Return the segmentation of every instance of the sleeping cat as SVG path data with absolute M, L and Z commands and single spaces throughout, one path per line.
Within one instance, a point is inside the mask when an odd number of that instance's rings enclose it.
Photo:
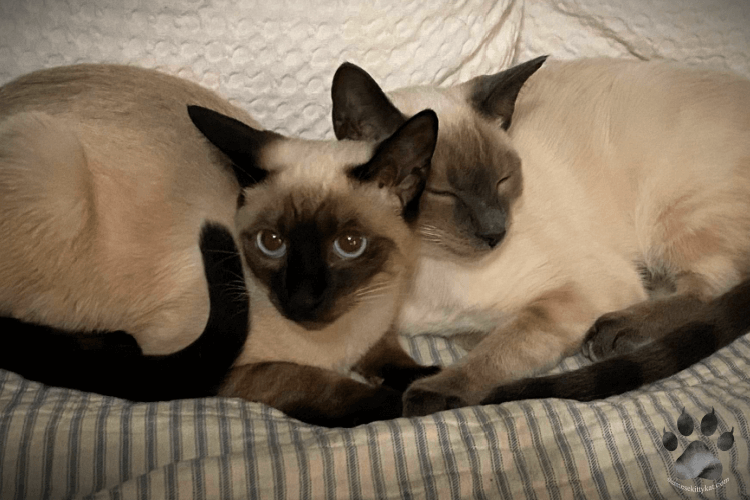
M 404 396 L 404 415 L 421 415 L 454 407 L 526 397 L 568 397 L 586 399 L 618 393 L 673 373 L 742 335 L 748 325 L 737 319 L 748 301 L 750 261 L 750 81 L 732 74 L 680 67 L 669 63 L 598 59 L 560 62 L 541 57 L 494 75 L 483 76 L 449 88 L 418 87 L 385 94 L 364 71 L 347 62 L 338 69 L 332 89 L 334 129 L 338 138 L 377 140 L 417 110 L 430 106 L 440 115 L 441 130 L 417 224 L 424 241 L 414 288 L 399 320 L 404 333 L 436 332 L 461 335 L 475 347 L 458 363 L 411 385 Z M 620 357 L 537 385 L 533 391 L 523 392 L 534 380 L 524 380 L 506 388 L 497 386 L 545 369 L 581 348 L 593 359 Z M 671 357 L 688 352 L 682 361 Z M 635 352 L 645 342 L 661 338 Z
M 302 141 L 259 130 L 245 113 L 196 85 L 152 71 L 126 67 L 89 65 L 40 71 L 0 89 L 2 204 L 0 256 L 0 311 L 24 328 L 22 346 L 38 345 L 45 354 L 45 367 L 9 365 L 22 374 L 44 374 L 46 381 L 86 389 L 103 367 L 96 353 L 125 371 L 146 366 L 153 373 L 175 366 L 191 369 L 179 349 L 192 341 L 206 320 L 206 300 L 195 242 L 202 220 L 208 218 L 230 228 L 239 244 L 244 269 L 232 268 L 236 254 L 223 240 L 212 247 L 223 251 L 239 298 L 251 304 L 250 333 L 241 349 L 224 347 L 235 362 L 231 372 L 196 390 L 179 386 L 180 374 L 169 373 L 172 394 L 182 397 L 217 394 L 267 403 L 299 419 L 324 425 L 350 425 L 401 415 L 401 393 L 412 380 L 437 370 L 417 365 L 398 344 L 392 324 L 414 268 L 419 242 L 412 230 L 437 137 L 437 119 L 433 111 L 420 112 L 378 143 Z M 138 399 L 170 398 L 169 390 L 154 394 L 105 381 L 93 385 L 101 392 Z M 80 362 L 71 383 L 65 360 L 71 355 Z M 213 345 L 219 331 L 201 336 L 197 343 Z M 347 376 L 352 368 L 373 383 L 359 383 Z M 187 385 L 201 377 L 199 372 L 184 378 Z

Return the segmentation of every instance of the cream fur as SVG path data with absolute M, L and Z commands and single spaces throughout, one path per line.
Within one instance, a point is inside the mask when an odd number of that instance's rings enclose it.
M 0 284 L 0 313 L 75 330 L 125 330 L 133 334 L 146 353 L 171 352 L 189 344 L 202 330 L 208 313 L 206 288 L 197 241 L 200 225 L 206 219 L 232 227 L 238 188 L 226 162 L 192 125 L 186 110 L 186 103 L 208 106 L 257 126 L 249 116 L 206 89 L 187 81 L 148 70 L 121 66 L 87 65 L 60 68 L 33 73 L 0 88 Z
M 512 209 L 509 232 L 500 246 L 477 262 L 434 253 L 426 244 L 417 272 L 415 285 L 399 320 L 404 333 L 465 333 L 476 330 L 488 335 L 456 366 L 414 384 L 414 388 L 459 395 L 476 404 L 491 386 L 546 368 L 579 347 L 588 328 L 604 313 L 627 308 L 648 298 L 635 264 L 638 260 L 675 276 L 677 291 L 708 299 L 725 291 L 749 275 L 750 267 L 750 82 L 734 75 L 678 67 L 667 63 L 598 60 L 568 62 L 547 61 L 522 87 L 508 135 L 497 126 L 498 141 L 510 141 L 522 160 L 524 192 Z M 440 142 L 466 120 L 479 119 L 467 102 L 469 84 L 446 89 L 426 88 L 403 89 L 389 94 L 395 106 L 407 115 L 429 106 L 436 110 L 441 121 Z

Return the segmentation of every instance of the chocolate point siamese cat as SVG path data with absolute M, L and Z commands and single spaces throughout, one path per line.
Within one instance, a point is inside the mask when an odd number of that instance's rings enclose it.
M 402 89 L 386 95 L 365 71 L 347 62 L 337 70 L 332 89 L 334 130 L 339 139 L 378 140 L 418 110 L 429 107 L 437 112 L 441 125 L 431 171 L 415 224 L 423 240 L 415 284 L 399 318 L 400 331 L 409 334 L 428 332 L 459 335 L 473 349 L 459 362 L 412 384 L 404 395 L 404 415 L 413 416 L 468 405 L 537 397 L 561 397 L 586 400 L 618 394 L 674 373 L 706 356 L 747 331 L 750 294 L 750 81 L 732 74 L 680 67 L 669 63 L 598 59 L 561 62 L 540 57 L 494 75 L 482 76 L 449 88 L 421 87 Z M 537 379 L 523 378 L 548 368 L 580 349 L 597 363 L 575 372 Z
M 187 117 L 186 101 L 211 106 L 253 123 L 249 116 L 198 85 L 154 71 L 123 66 L 81 65 L 34 72 L 0 87 L 0 309 L 3 345 L 0 349 L 0 366 L 42 382 L 139 400 L 202 396 L 215 392 L 244 345 L 248 331 L 249 306 L 241 259 L 232 235 L 241 176 L 231 163 L 206 143 Z
M 438 118 L 429 110 L 416 114 L 379 141 L 304 141 L 257 129 L 250 116 L 200 86 L 154 71 L 122 66 L 86 65 L 38 71 L 0 88 L 0 313 L 7 317 L 5 337 L 21 351 L 4 348 L 0 366 L 46 382 L 139 400 L 222 395 L 263 402 L 310 423 L 347 426 L 401 415 L 401 392 L 417 377 L 435 373 L 437 368 L 420 366 L 398 345 L 393 324 L 413 272 L 420 242 L 412 230 L 437 138 Z M 353 369 L 370 382 L 358 382 L 348 376 Z
M 206 325 L 200 336 L 187 347 L 171 354 L 145 355 L 133 336 L 123 331 L 97 332 L 76 334 L 54 327 L 20 321 L 14 318 L 0 318 L 0 330 L 5 336 L 0 354 L 0 367 L 20 374 L 27 378 L 49 384 L 138 401 L 154 401 L 211 396 L 217 393 L 222 382 L 244 345 L 248 332 L 249 306 L 243 282 L 236 279 L 244 272 L 237 247 L 231 234 L 225 227 L 211 223 L 203 225 L 199 243 L 208 289 L 210 310 Z
M 437 117 L 431 109 L 415 114 L 384 139 L 370 143 L 355 141 L 304 141 L 254 129 L 241 122 L 206 109 L 191 109 L 191 119 L 210 141 L 259 182 L 245 188 L 236 221 L 243 256 L 254 286 L 250 287 L 252 333 L 218 394 L 263 402 L 301 420 L 329 426 L 347 426 L 401 416 L 403 391 L 415 378 L 436 373 L 437 368 L 419 366 L 399 345 L 393 323 L 410 285 L 420 242 L 412 227 L 418 211 L 438 133 Z M 353 370 L 372 383 L 358 382 L 348 375 Z

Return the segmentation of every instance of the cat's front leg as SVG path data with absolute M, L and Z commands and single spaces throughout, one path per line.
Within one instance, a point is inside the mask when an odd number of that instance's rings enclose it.
M 602 315 L 589 330 L 582 346 L 582 353 L 591 360 L 596 361 L 629 353 L 679 327 L 701 317 L 707 304 L 696 296 L 679 294 L 660 299 L 643 301 L 627 308 Z
M 478 395 L 473 395 L 467 392 L 468 388 L 473 386 L 475 391 L 485 389 L 476 384 L 471 383 L 466 372 L 456 367 L 447 367 L 437 374 L 415 381 L 405 392 L 403 398 L 403 416 L 408 417 L 423 416 L 441 411 L 469 406 L 479 403 L 483 398 Z
M 403 395 L 403 416 L 408 417 L 427 415 L 441 411 L 480 404 L 496 387 L 520 377 L 532 374 L 553 365 L 560 360 L 566 350 L 560 344 L 560 349 L 540 352 L 530 357 L 521 350 L 509 345 L 502 346 L 503 352 L 492 349 L 482 342 L 477 347 L 456 364 L 445 368 L 438 373 L 418 380 L 411 384 Z M 551 338 L 549 344 L 556 344 L 556 340 Z
M 260 402 L 277 409 L 292 417 L 304 422 L 327 427 L 351 427 L 379 420 L 385 420 L 400 417 L 402 412 L 401 391 L 385 386 L 375 386 L 359 382 L 331 370 L 288 362 L 265 362 L 234 367 L 218 392 L 220 396 L 241 398 L 249 401 Z
M 400 345 L 395 329 L 391 329 L 358 361 L 353 370 L 372 382 L 377 384 L 381 384 L 402 392 L 413 382 L 421 378 L 436 374 L 441 370 L 439 366 L 424 366 L 417 363 Z
M 490 332 L 477 346 L 458 362 L 436 374 L 416 381 L 405 392 L 403 400 L 404 416 L 421 416 L 444 410 L 480 404 L 495 387 L 513 380 L 536 373 L 553 366 L 563 357 L 571 354 L 579 348 L 584 333 L 592 320 L 592 313 L 586 309 L 582 302 L 563 297 L 538 302 L 525 308 L 511 321 Z

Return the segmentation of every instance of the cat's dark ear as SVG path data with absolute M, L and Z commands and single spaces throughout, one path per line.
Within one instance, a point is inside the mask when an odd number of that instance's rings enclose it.
M 545 55 L 515 66 L 496 74 L 477 77 L 464 84 L 468 87 L 468 99 L 474 109 L 480 113 L 493 119 L 502 119 L 502 127 L 507 130 L 510 125 L 517 97 L 522 87 L 529 77 L 539 69 L 548 57 Z
M 418 213 L 419 199 L 424 189 L 431 165 L 431 161 L 437 141 L 438 129 L 438 118 L 433 110 L 424 110 L 408 120 L 389 137 L 378 145 L 371 160 L 365 164 L 352 168 L 347 175 L 360 182 L 377 182 L 380 187 L 387 187 L 400 198 L 403 209 L 403 215 L 406 220 L 412 220 Z
M 407 119 L 390 101 L 382 90 L 371 76 L 361 68 L 349 62 L 344 62 L 337 70 L 333 79 L 331 94 L 333 105 L 332 115 L 334 131 L 337 139 L 380 141 L 394 133 Z
M 260 156 L 264 147 L 277 140 L 284 140 L 283 136 L 274 132 L 258 130 L 247 125 L 235 119 L 204 107 L 193 105 L 187 107 L 190 118 L 194 124 L 206 138 L 225 154 L 229 157 L 233 164 L 233 170 L 242 189 L 261 182 L 271 173 L 260 166 Z

